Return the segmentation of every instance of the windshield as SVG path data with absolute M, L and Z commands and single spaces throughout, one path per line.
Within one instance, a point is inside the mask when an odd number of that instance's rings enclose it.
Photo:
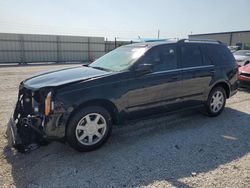
M 238 51 L 237 51 L 233 54 L 235 55 L 248 56 L 250 56 L 250 50 L 240 50 Z
M 100 69 L 113 71 L 117 72 L 121 71 L 126 70 L 132 65 L 146 52 L 147 48 L 145 46 L 139 47 L 141 46 L 125 46 L 118 48 L 110 52 L 98 59 L 94 62 L 89 65 L 91 67 Z

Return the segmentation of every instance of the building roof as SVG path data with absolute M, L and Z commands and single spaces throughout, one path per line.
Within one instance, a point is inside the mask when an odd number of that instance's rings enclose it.
M 205 35 L 209 35 L 222 34 L 226 34 L 239 33 L 243 33 L 250 32 L 250 30 L 245 30 L 241 31 L 238 31 L 224 32 L 208 33 L 200 34 L 192 34 L 188 36 L 198 36 L 203 35 L 201 36 Z

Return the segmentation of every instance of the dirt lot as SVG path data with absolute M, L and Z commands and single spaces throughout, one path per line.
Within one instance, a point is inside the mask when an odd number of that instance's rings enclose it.
M 40 71 L 63 67 L 59 66 L 44 66 L 22 67 L 0 68 L 0 183 L 0 187 L 144 187 L 250 187 L 250 90 L 242 90 L 227 102 L 226 109 L 221 116 L 214 118 L 207 117 L 196 111 L 191 111 L 170 116 L 143 121 L 139 123 L 120 128 L 116 128 L 107 144 L 99 150 L 88 153 L 78 153 L 65 144 L 54 142 L 47 147 L 43 147 L 28 154 L 20 154 L 8 148 L 4 133 L 7 122 L 15 104 L 19 82 L 30 75 Z

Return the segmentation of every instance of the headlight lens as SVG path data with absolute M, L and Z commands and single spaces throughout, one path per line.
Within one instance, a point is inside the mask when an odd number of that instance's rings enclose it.
M 45 102 L 45 116 L 48 116 L 50 112 L 51 108 L 52 98 L 52 92 L 49 92 L 46 97 Z

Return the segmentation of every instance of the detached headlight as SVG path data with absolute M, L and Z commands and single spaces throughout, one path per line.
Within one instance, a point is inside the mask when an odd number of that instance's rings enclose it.
M 53 111 L 54 105 L 54 104 L 52 100 L 52 92 L 49 92 L 46 97 L 45 102 L 45 116 L 48 116 L 51 111 L 52 109 Z

